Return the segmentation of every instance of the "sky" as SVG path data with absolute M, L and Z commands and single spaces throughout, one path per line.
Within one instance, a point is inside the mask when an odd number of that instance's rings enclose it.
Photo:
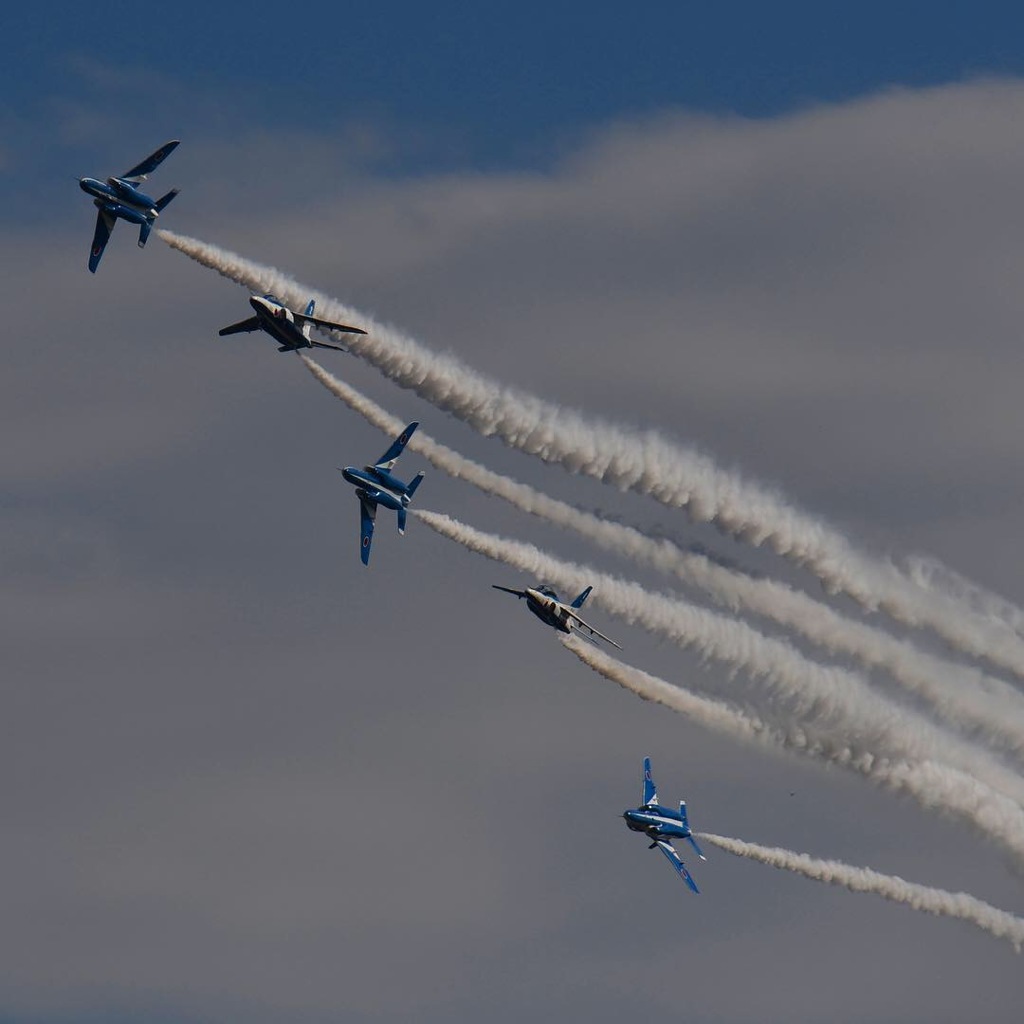
M 270 266 L 508 387 L 628 430 L 654 430 L 837 530 L 859 551 L 902 565 L 920 555 L 1020 606 L 1020 549 L 1023 214 L 1024 19 L 1011 5 L 862 4 L 842 15 L 815 4 L 651 5 L 636 13 L 601 5 L 258 5 L 182 4 L 172 11 L 59 4 L 10 12 L 0 164 L 9 361 L 0 382 L 4 420 L 0 624 L 3 673 L 0 1022 L 12 1024 L 190 1020 L 518 1021 L 529 1014 L 604 1022 L 670 1013 L 695 1021 L 1004 1021 L 1024 997 L 1019 956 L 983 931 L 713 851 L 688 864 L 703 892 L 694 898 L 618 816 L 639 800 L 641 758 L 650 754 L 665 802 L 686 798 L 695 828 L 869 867 L 1024 913 L 1021 868 L 994 841 L 838 766 L 737 741 L 624 691 L 579 663 L 522 607 L 489 587 L 534 581 L 450 542 L 413 517 L 403 538 L 381 514 L 369 569 L 359 563 L 357 503 L 336 468 L 374 459 L 389 443 L 265 337 L 216 333 L 247 314 L 246 291 L 152 238 L 143 252 L 120 223 L 95 277 L 86 268 L 94 212 L 73 178 L 121 173 L 170 137 L 183 143 L 150 179 L 155 194 L 181 187 L 160 225 Z M 564 500 L 793 588 L 945 660 L 971 689 L 984 662 L 825 589 L 806 568 L 656 502 L 562 470 L 482 435 L 353 355 L 321 352 L 318 362 L 391 412 L 475 460 Z M 428 471 L 414 504 L 709 607 L 707 596 L 450 479 L 407 451 L 402 472 Z M 769 698 L 763 682 L 613 617 L 594 597 L 589 618 L 622 645 L 629 665 L 786 722 L 800 710 Z M 856 666 L 763 619 L 734 614 L 826 666 Z M 878 697 L 910 702 L 879 669 L 867 674 Z

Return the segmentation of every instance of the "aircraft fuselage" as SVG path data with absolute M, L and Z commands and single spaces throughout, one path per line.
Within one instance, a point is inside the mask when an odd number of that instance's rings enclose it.
M 84 177 L 78 181 L 82 190 L 93 196 L 96 204 L 115 216 L 136 223 L 151 221 L 159 216 L 155 199 L 141 192 L 130 184 L 119 179 L 109 179 L 105 182 L 94 178 Z
M 360 497 L 365 497 L 390 509 L 397 511 L 403 508 L 405 504 L 402 500 L 407 490 L 407 485 L 390 474 L 372 467 L 361 469 L 349 466 L 342 469 L 343 476 L 346 481 L 356 487 Z
M 555 599 L 533 588 L 526 588 L 525 593 L 528 609 L 544 623 L 562 632 L 571 633 L 573 620 L 562 604 Z
M 684 824 L 679 813 L 668 808 L 656 804 L 625 811 L 623 817 L 628 828 L 633 831 L 644 833 L 652 838 L 663 837 L 688 838 L 692 833 L 690 827 Z
M 262 296 L 254 295 L 248 300 L 260 322 L 261 328 L 273 337 L 284 349 L 293 350 L 303 348 L 312 348 L 311 342 L 303 330 L 295 322 L 286 307 L 274 304 Z

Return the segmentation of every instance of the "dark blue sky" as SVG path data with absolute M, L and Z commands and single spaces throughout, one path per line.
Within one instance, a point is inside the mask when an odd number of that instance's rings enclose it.
M 674 107 L 758 117 L 820 101 L 832 101 L 895 85 L 930 84 L 989 74 L 1018 74 L 1024 71 L 1024 14 L 1017 5 L 925 4 L 859 4 L 850 9 L 816 3 L 653 4 L 627 10 L 623 5 L 539 4 L 427 4 L 251 5 L 246 8 L 188 1 L 163 10 L 130 4 L 104 4 L 102 19 L 90 5 L 23 6 L 7 16 L 9 37 L 23 42 L 7 51 L 8 99 L 37 128 L 63 99 L 103 102 L 150 111 L 153 122 L 184 119 L 170 82 L 206 92 L 210 104 L 190 108 L 181 134 L 225 130 L 239 119 L 304 129 L 365 120 L 431 136 L 438 146 L 422 148 L 433 164 L 450 148 L 451 162 L 486 165 L 531 163 L 549 151 L 559 137 L 617 117 Z M 82 81 L 82 62 L 138 79 L 114 86 Z

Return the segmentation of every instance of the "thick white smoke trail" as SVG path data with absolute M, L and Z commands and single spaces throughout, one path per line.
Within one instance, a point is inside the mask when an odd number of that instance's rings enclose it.
M 770 725 L 722 702 L 698 696 L 618 660 L 576 636 L 562 640 L 565 646 L 592 670 L 637 695 L 671 708 L 710 730 L 746 742 L 792 751 L 854 771 L 880 786 L 912 797 L 920 806 L 961 821 L 1008 852 L 1018 864 L 1024 864 L 1024 814 L 1016 804 L 957 769 L 930 761 L 888 759 L 856 744 L 823 736 L 815 737 L 794 722 Z
M 931 627 L 962 651 L 989 659 L 1024 678 L 1024 641 L 1001 622 L 982 619 L 943 594 L 922 590 L 889 563 L 860 554 L 835 529 L 791 506 L 774 492 L 718 467 L 709 457 L 651 431 L 635 431 L 568 410 L 480 375 L 453 357 L 435 353 L 397 331 L 375 323 L 372 319 L 269 268 L 201 241 L 162 230 L 157 233 L 170 246 L 254 291 L 272 291 L 293 307 L 316 297 L 322 316 L 356 323 L 370 331 L 366 336 L 344 334 L 343 343 L 403 388 L 408 388 L 487 435 L 567 469 L 651 497 L 671 507 L 685 508 L 694 520 L 713 523 L 727 534 L 764 545 L 814 572 L 829 590 L 846 592 L 867 609 L 882 610 L 909 625 Z
M 922 760 L 938 760 L 958 767 L 1016 801 L 1024 803 L 1024 779 L 987 753 L 939 728 L 912 710 L 902 708 L 872 690 L 863 678 L 847 670 L 814 663 L 787 642 L 765 636 L 740 620 L 698 607 L 669 595 L 652 593 L 638 584 L 556 558 L 534 546 L 489 534 L 441 514 L 420 510 L 415 515 L 437 532 L 478 553 L 565 588 L 580 589 L 589 584 L 595 588 L 591 600 L 618 617 L 709 658 L 742 670 L 759 683 L 774 701 L 784 703 L 783 714 L 798 717 L 807 732 L 840 738 L 845 744 L 852 736 L 873 752 Z
M 926 653 L 880 629 L 848 619 L 805 594 L 774 580 L 755 578 L 720 565 L 701 554 L 685 551 L 669 540 L 650 538 L 635 528 L 605 520 L 487 468 L 435 440 L 421 429 L 411 439 L 410 446 L 436 467 L 549 522 L 575 531 L 604 548 L 676 577 L 710 595 L 713 600 L 732 611 L 751 612 L 793 630 L 831 652 L 852 655 L 868 667 L 882 667 L 909 690 L 930 703 L 947 722 L 977 731 L 988 741 L 997 743 L 1020 756 L 1024 754 L 1024 695 L 1006 683 L 973 669 L 955 665 Z M 385 433 L 396 434 L 405 425 L 349 384 L 339 380 L 312 359 L 301 357 L 314 377 L 343 402 Z
M 700 833 L 700 839 L 733 854 L 855 892 L 871 893 L 926 913 L 964 920 L 998 938 L 1006 939 L 1019 954 L 1024 943 L 1024 920 L 964 892 L 952 892 L 907 881 L 897 876 L 883 874 L 868 868 L 858 867 L 834 860 L 823 860 L 782 848 L 768 847 L 710 833 Z

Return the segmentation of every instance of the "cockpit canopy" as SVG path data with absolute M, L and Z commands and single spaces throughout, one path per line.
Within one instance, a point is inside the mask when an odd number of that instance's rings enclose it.
M 543 583 L 538 583 L 534 589 L 539 593 L 557 600 L 557 593 L 549 584 Z

